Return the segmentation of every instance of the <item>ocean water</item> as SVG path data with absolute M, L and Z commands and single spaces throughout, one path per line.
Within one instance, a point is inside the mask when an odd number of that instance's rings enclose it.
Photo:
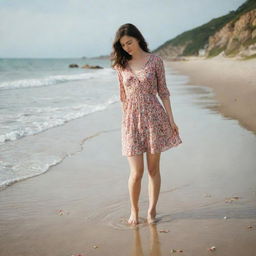
M 47 145 L 52 149 L 42 151 L 39 145 L 37 149 L 24 145 L 24 140 L 29 137 L 39 135 L 50 129 L 62 126 L 75 119 L 80 118 L 105 109 L 111 104 L 119 100 L 116 84 L 112 82 L 115 77 L 115 71 L 110 66 L 110 61 L 105 59 L 0 59 L 0 189 L 17 181 L 40 174 L 48 170 L 50 166 L 55 165 L 63 159 L 63 147 L 57 147 L 53 150 L 51 145 Z M 83 64 L 98 65 L 105 67 L 102 69 L 86 69 L 80 68 Z M 79 68 L 69 68 L 70 63 L 75 63 L 79 65 Z M 61 138 L 56 138 L 56 144 L 60 143 Z

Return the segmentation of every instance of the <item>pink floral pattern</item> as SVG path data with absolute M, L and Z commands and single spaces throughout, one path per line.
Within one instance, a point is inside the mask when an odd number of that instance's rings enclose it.
M 157 153 L 162 152 L 172 147 L 177 146 L 182 143 L 182 141 L 179 134 L 173 133 L 169 121 L 168 116 L 164 108 L 159 101 L 156 95 L 158 92 L 159 97 L 163 100 L 170 97 L 170 92 L 167 87 L 166 82 L 164 64 L 162 58 L 159 56 L 151 53 L 143 68 L 135 73 L 132 70 L 128 64 L 125 69 L 115 68 L 117 72 L 117 76 L 119 83 L 120 100 L 122 104 L 122 109 L 123 109 L 121 130 L 122 148 L 122 156 L 133 156 L 148 151 L 151 153 Z

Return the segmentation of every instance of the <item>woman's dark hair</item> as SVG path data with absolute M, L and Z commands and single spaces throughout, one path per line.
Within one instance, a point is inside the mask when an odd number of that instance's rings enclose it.
M 126 23 L 119 27 L 119 28 L 116 33 L 114 41 L 112 45 L 113 50 L 110 55 L 110 59 L 112 63 L 111 67 L 118 66 L 122 68 L 124 68 L 125 67 L 128 60 L 132 59 L 132 56 L 130 55 L 125 51 L 123 49 L 120 42 L 121 37 L 126 36 L 128 36 L 133 37 L 137 39 L 142 50 L 147 51 L 145 52 L 150 52 L 148 48 L 147 43 L 138 28 L 134 25 L 130 23 Z

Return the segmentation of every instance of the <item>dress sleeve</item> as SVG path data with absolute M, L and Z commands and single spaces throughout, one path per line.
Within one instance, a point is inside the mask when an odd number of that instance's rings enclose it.
M 170 96 L 170 92 L 168 88 L 167 87 L 165 75 L 165 71 L 164 64 L 162 58 L 158 56 L 157 64 L 156 66 L 157 84 L 157 89 L 159 97 L 163 100 L 164 99 L 168 99 Z
M 125 91 L 123 81 L 122 75 L 120 70 L 118 69 L 116 69 L 117 73 L 117 77 L 119 82 L 119 97 L 121 102 L 124 102 L 126 99 Z

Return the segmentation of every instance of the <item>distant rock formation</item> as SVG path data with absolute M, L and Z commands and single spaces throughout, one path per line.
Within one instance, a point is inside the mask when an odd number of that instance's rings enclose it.
M 86 64 L 80 68 L 93 69 L 103 69 L 103 67 L 96 65 L 95 66 Z
M 222 55 L 230 57 L 237 56 L 245 57 L 250 56 L 256 54 L 256 9 L 243 15 L 236 21 L 232 21 L 228 23 L 219 31 L 209 38 L 209 44 L 206 50 L 206 56 L 215 56 L 223 52 Z
M 183 45 L 178 45 L 176 46 L 171 44 L 167 44 L 166 46 L 162 48 L 158 51 L 154 52 L 157 53 L 163 57 L 175 58 L 179 58 L 179 56 L 183 56 L 183 53 L 185 49 L 189 43 L 190 42 L 187 42 Z
M 70 63 L 69 68 L 77 68 L 80 67 L 76 64 L 71 64 Z
M 103 69 L 103 67 L 96 65 L 90 65 L 86 64 L 84 65 L 80 68 L 93 69 Z M 77 68 L 80 67 L 76 64 L 69 64 L 69 68 Z

